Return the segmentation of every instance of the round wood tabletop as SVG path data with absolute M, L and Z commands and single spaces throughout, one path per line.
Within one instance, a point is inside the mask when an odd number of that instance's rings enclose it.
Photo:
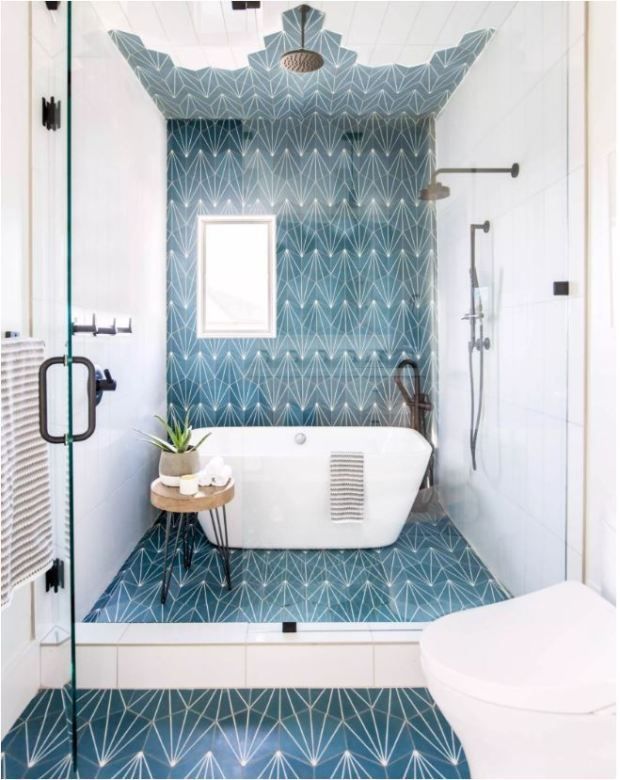
M 192 496 L 182 495 L 177 487 L 170 487 L 163 485 L 159 478 L 151 483 L 150 498 L 151 504 L 158 509 L 174 513 L 193 513 L 218 508 L 230 502 L 234 496 L 234 483 L 232 479 L 223 487 L 210 486 L 200 487 L 197 493 Z

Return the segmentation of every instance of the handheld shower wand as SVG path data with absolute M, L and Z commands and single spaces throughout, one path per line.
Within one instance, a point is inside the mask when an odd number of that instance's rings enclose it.
M 461 318 L 469 320 L 470 328 L 470 339 L 468 345 L 468 357 L 470 388 L 470 435 L 469 440 L 473 471 L 477 470 L 476 447 L 482 409 L 483 394 L 484 366 L 484 351 L 490 349 L 490 339 L 484 336 L 484 314 L 480 297 L 480 287 L 477 274 L 475 250 L 476 231 L 481 230 L 487 234 L 490 229 L 490 223 L 487 219 L 484 223 L 470 225 L 470 265 L 469 269 L 470 283 L 470 311 Z M 479 376 L 478 397 L 476 405 L 473 369 L 473 355 L 475 349 L 479 351 Z M 478 337 L 476 337 L 476 327 L 478 323 Z

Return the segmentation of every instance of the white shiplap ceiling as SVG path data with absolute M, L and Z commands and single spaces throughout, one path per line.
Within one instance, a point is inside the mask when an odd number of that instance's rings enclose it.
M 247 66 L 247 55 L 263 48 L 263 36 L 282 30 L 281 13 L 300 4 L 286 0 L 263 0 L 260 10 L 233 11 L 230 0 L 204 0 L 187 2 L 183 0 L 95 0 L 92 4 L 106 29 L 119 30 L 139 35 L 147 48 L 169 54 L 177 66 L 194 69 L 213 67 L 231 69 Z M 510 1 L 448 0 L 408 0 L 384 2 L 373 0 L 353 1 L 324 0 L 309 3 L 326 14 L 324 28 L 342 34 L 342 46 L 358 52 L 358 64 L 376 66 L 394 64 L 413 66 L 427 62 L 435 51 L 456 46 L 465 33 L 484 28 L 498 28 L 507 17 L 515 3 Z

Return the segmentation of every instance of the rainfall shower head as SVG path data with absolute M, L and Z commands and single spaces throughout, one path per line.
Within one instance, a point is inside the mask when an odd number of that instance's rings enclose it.
M 305 49 L 305 29 L 306 17 L 310 7 L 304 4 L 299 7 L 301 18 L 301 45 L 299 49 L 291 50 L 284 53 L 281 58 L 281 66 L 294 73 L 310 73 L 318 70 L 324 65 L 324 60 L 321 54 L 315 51 Z
M 424 188 L 420 192 L 419 196 L 421 200 L 430 201 L 434 201 L 446 198 L 450 196 L 450 188 L 437 181 L 437 177 L 439 173 L 509 173 L 515 179 L 519 174 L 519 164 L 515 163 L 509 168 L 442 168 L 433 172 L 430 183 Z
M 450 196 L 450 188 L 439 182 L 432 180 L 429 185 L 420 191 L 420 199 L 427 201 L 434 201 L 446 198 Z

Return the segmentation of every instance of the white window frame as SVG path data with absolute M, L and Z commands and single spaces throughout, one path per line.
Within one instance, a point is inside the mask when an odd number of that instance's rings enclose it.
M 276 338 L 276 300 L 277 296 L 276 277 L 276 215 L 204 215 L 198 217 L 197 282 L 197 338 Z M 268 322 L 265 328 L 252 328 L 240 323 L 239 327 L 225 330 L 206 330 L 205 313 L 205 307 L 206 262 L 205 233 L 210 224 L 248 224 L 250 223 L 260 223 L 268 225 Z

